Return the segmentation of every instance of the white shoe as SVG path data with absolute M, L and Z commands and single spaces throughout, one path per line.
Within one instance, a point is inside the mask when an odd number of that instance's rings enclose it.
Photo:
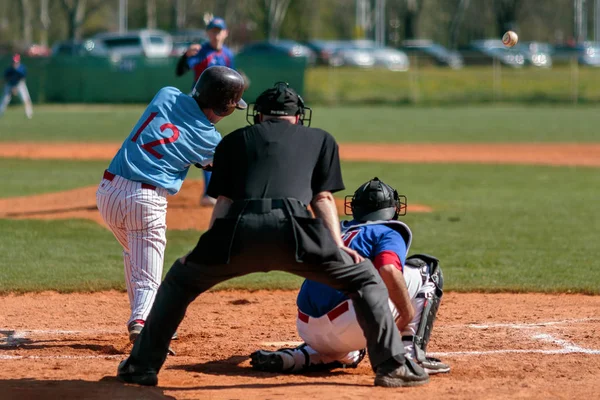
M 207 196 L 203 196 L 200 202 L 201 207 L 202 206 L 213 206 L 216 204 L 217 200 L 214 198 Z

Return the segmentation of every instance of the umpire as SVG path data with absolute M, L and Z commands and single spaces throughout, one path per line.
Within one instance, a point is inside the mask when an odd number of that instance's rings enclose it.
M 158 384 L 157 375 L 166 358 L 171 338 L 184 317 L 188 305 L 199 295 L 222 281 L 251 273 L 281 270 L 323 283 L 344 292 L 353 300 L 359 323 L 366 337 L 368 354 L 375 373 L 375 385 L 393 387 L 421 385 L 429 381 L 428 373 L 404 355 L 403 345 L 388 305 L 388 291 L 372 263 L 344 245 L 341 239 L 338 215 L 332 193 L 344 189 L 337 144 L 334 138 L 323 130 L 309 127 L 312 110 L 304 106 L 302 98 L 285 83 L 277 83 L 274 87 L 263 92 L 247 115 L 254 124 L 237 130 L 224 137 L 214 155 L 213 174 L 207 193 L 217 199 L 208 230 L 201 236 L 197 245 L 188 255 L 175 262 L 160 286 L 148 319 L 128 358 L 120 363 L 117 377 L 124 382 L 153 386 Z M 308 203 L 312 208 L 315 218 L 307 208 Z

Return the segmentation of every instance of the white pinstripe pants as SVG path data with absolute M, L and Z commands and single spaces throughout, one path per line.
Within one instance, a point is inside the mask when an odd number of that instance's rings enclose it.
M 164 252 L 166 245 L 166 233 L 167 191 L 159 187 L 155 190 L 142 188 L 141 183 L 128 180 L 116 175 L 113 180 L 102 179 L 96 194 L 98 209 L 105 222 L 123 248 L 124 267 L 127 291 L 129 296 L 131 314 L 127 324 L 136 319 L 146 320 L 155 298 L 157 290 L 162 279 Z

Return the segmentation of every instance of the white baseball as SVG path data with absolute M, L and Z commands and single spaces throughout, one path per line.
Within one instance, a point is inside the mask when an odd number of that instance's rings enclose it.
M 510 47 L 512 47 L 517 44 L 518 40 L 518 35 L 513 31 L 508 31 L 503 35 L 502 40 L 502 42 L 505 46 Z

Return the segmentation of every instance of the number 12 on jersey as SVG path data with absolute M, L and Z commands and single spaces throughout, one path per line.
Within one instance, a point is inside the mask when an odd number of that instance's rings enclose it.
M 167 129 L 169 129 L 173 132 L 172 136 L 167 138 L 163 138 L 141 145 L 141 147 L 155 157 L 161 159 L 163 155 L 154 149 L 154 147 L 171 143 L 175 142 L 179 137 L 179 132 L 178 128 L 174 125 L 170 123 L 166 123 L 160 126 L 160 131 L 162 132 Z M 157 112 L 152 112 L 136 132 L 136 133 L 132 138 L 132 142 L 137 142 L 139 137 L 142 132 L 158 114 Z

